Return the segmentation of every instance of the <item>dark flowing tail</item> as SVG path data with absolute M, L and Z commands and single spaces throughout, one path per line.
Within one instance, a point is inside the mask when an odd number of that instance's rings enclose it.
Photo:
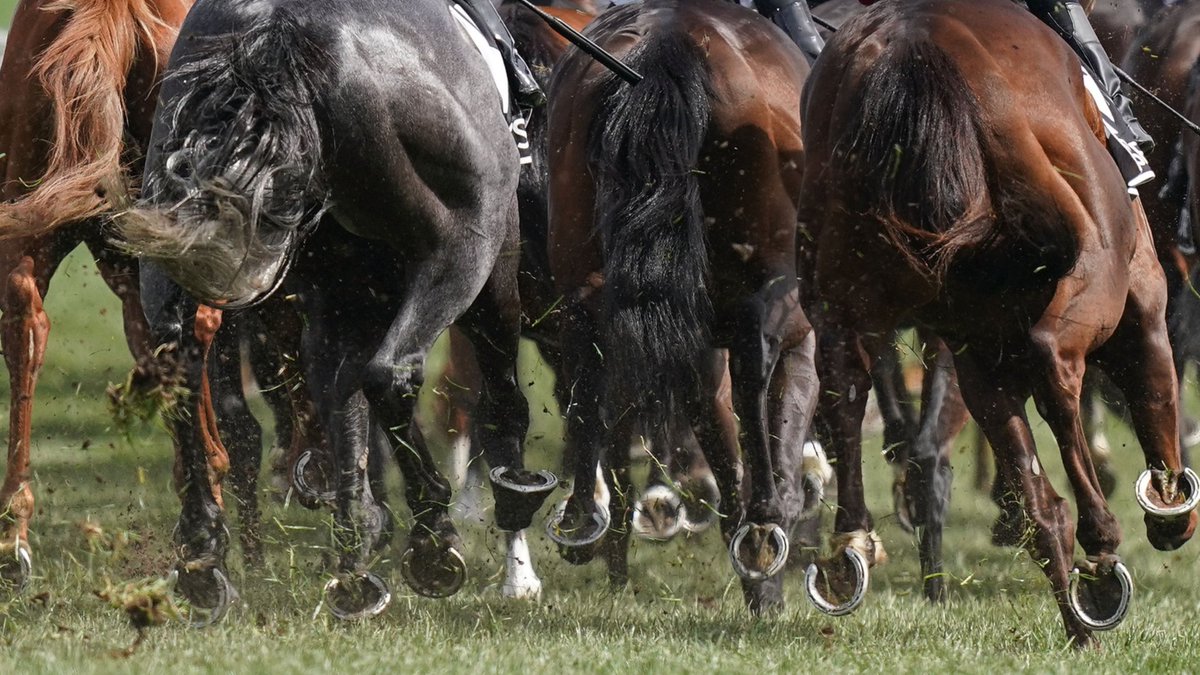
M 712 90 L 705 54 L 685 32 L 672 30 L 651 36 L 633 52 L 628 62 L 646 78 L 634 87 L 612 77 L 589 137 L 589 157 L 596 184 L 595 207 L 597 230 L 603 238 L 605 255 L 605 318 L 602 349 L 611 394 L 645 412 L 657 409 L 664 415 L 673 395 L 684 395 L 697 384 L 697 358 L 708 345 L 711 306 L 707 291 L 708 261 L 696 169 L 709 124 Z
M 228 279 L 243 254 L 271 256 L 272 232 L 278 239 L 314 224 L 325 206 L 328 191 L 322 181 L 320 136 L 313 104 L 314 92 L 320 91 L 328 57 L 312 40 L 305 25 L 284 10 L 276 9 L 238 33 L 191 40 L 174 57 L 178 64 L 164 90 L 178 92 L 159 112 L 157 124 L 168 124 L 161 151 L 147 168 L 143 204 L 120 219 L 123 245 L 135 253 L 158 261 L 170 270 L 178 259 L 188 256 L 189 276 Z
M 1078 253 L 1076 240 L 1061 218 L 1046 225 L 1059 212 L 1047 196 L 1016 180 L 1000 181 L 995 177 L 981 123 L 986 117 L 955 62 L 936 45 L 923 40 L 895 41 L 876 61 L 860 83 L 856 116 L 848 122 L 838 146 L 838 185 L 850 186 L 848 194 L 860 202 L 847 205 L 852 211 L 871 214 L 879 220 L 892 244 L 918 269 L 939 284 L 952 265 L 969 257 L 973 274 L 989 278 L 999 274 L 1014 282 L 1013 275 L 1039 274 L 1059 278 L 1071 269 Z M 856 186 L 879 186 L 883 189 L 859 190 Z

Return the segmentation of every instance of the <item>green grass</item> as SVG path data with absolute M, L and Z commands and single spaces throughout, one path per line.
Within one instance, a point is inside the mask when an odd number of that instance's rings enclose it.
M 10 26 L 12 17 L 19 0 L 0 0 L 0 28 L 6 29 Z
M 265 569 L 245 570 L 233 553 L 233 575 L 244 601 L 221 626 L 196 631 L 176 623 L 152 629 L 132 657 L 120 653 L 135 637 L 121 613 L 94 597 L 95 590 L 165 572 L 171 559 L 167 542 L 178 507 L 170 489 L 171 451 L 164 434 L 148 428 L 129 445 L 113 432 L 105 411 L 104 386 L 122 376 L 130 361 L 118 329 L 119 310 L 81 252 L 75 254 L 57 277 L 46 308 L 54 325 L 35 418 L 36 519 L 32 535 L 37 577 L 28 593 L 0 606 L 0 673 L 147 671 L 152 672 L 282 672 L 309 671 L 523 672 L 604 671 L 648 672 L 869 671 L 1005 671 L 1174 672 L 1194 669 L 1200 654 L 1200 595 L 1194 582 L 1200 546 L 1164 554 L 1150 549 L 1130 489 L 1141 454 L 1122 425 L 1111 425 L 1123 487 L 1112 504 L 1128 536 L 1121 550 L 1135 578 L 1137 595 L 1125 625 L 1102 637 L 1103 651 L 1075 655 L 1068 648 L 1043 575 L 1025 555 L 987 543 L 994 508 L 968 484 L 972 471 L 968 436 L 954 458 L 957 476 L 946 544 L 951 600 L 943 607 L 929 607 L 919 596 L 919 568 L 913 543 L 890 519 L 889 472 L 878 455 L 878 439 L 870 439 L 866 459 L 870 501 L 893 562 L 875 571 L 868 600 L 855 615 L 837 620 L 821 616 L 808 606 L 794 574 L 788 583 L 788 609 L 776 619 L 749 619 L 716 533 L 667 544 L 635 543 L 630 588 L 610 591 L 599 563 L 579 568 L 562 563 L 540 532 L 532 537 L 533 555 L 546 587 L 541 603 L 504 601 L 497 591 L 502 562 L 498 537 L 477 524 L 464 523 L 472 576 L 461 594 L 441 602 L 416 597 L 399 580 L 394 559 L 384 559 L 374 568 L 390 580 L 396 599 L 385 615 L 360 625 L 340 625 L 318 610 L 329 532 L 328 516 L 270 502 L 265 516 L 269 558 Z M 531 465 L 553 466 L 554 413 L 533 401 L 540 436 Z M 1043 425 L 1036 423 L 1046 465 L 1058 487 L 1067 488 Z

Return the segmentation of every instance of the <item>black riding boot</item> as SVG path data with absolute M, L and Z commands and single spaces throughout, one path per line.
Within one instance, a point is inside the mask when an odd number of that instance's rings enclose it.
M 1145 182 L 1153 177 L 1143 153 L 1153 148 L 1153 140 L 1134 116 L 1130 99 L 1122 91 L 1121 82 L 1087 17 L 1086 11 L 1076 0 L 1028 0 L 1027 4 L 1035 15 L 1061 35 L 1080 56 L 1097 81 L 1109 103 L 1115 119 L 1107 120 L 1111 129 L 1109 146 L 1120 168 L 1131 186 Z
M 546 97 L 525 61 L 516 49 L 511 35 L 492 2 L 488 0 L 457 0 L 485 34 L 492 36 L 505 62 L 515 107 L 527 109 L 538 107 L 546 103 Z M 509 112 L 520 115 L 519 111 L 515 109 Z
M 755 0 L 755 6 L 761 15 L 769 19 L 785 32 L 801 50 L 811 64 L 815 62 L 824 47 L 824 43 L 813 20 L 807 3 L 803 0 Z

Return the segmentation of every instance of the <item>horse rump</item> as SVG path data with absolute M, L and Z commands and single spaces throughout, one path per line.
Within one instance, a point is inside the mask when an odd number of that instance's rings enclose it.
M 991 161 L 992 152 L 980 126 L 985 112 L 954 61 L 937 44 L 921 39 L 891 42 L 859 82 L 855 113 L 843 130 L 835 152 L 836 184 L 856 187 L 846 191 L 851 212 L 870 215 L 880 223 L 888 240 L 918 271 L 939 285 L 950 270 L 983 283 L 1022 283 L 1021 277 L 1060 278 L 1073 268 L 1078 251 L 1076 239 L 1050 198 L 1022 180 L 999 179 Z M 857 190 L 862 185 L 882 186 L 877 190 Z
M 311 27 L 278 7 L 239 32 L 181 40 L 164 88 L 164 106 L 158 111 L 152 151 L 147 164 L 143 201 L 120 219 L 121 247 L 164 266 L 178 282 L 203 301 L 225 297 L 229 281 L 257 265 L 272 267 L 270 284 L 277 284 L 282 270 L 269 264 L 293 249 L 295 241 L 315 225 L 326 206 L 328 192 L 322 178 L 320 133 L 313 103 L 314 93 L 326 86 L 327 56 L 310 35 Z

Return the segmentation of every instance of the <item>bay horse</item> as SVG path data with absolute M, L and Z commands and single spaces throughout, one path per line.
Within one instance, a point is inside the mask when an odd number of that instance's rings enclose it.
M 622 477 L 628 463 L 627 443 L 639 426 L 654 436 L 679 412 L 692 422 L 721 490 L 721 529 L 752 612 L 766 611 L 782 604 L 780 571 L 787 559 L 794 475 L 817 393 L 812 360 L 816 340 L 799 304 L 795 256 L 796 214 L 803 148 L 800 137 L 799 92 L 809 69 L 801 53 L 780 31 L 751 11 L 719 0 L 652 1 L 609 9 L 589 26 L 588 36 L 646 77 L 631 87 L 579 52 L 569 51 L 554 73 L 550 90 L 550 265 L 563 306 L 560 321 L 563 370 L 571 396 L 567 416 L 567 437 L 577 456 L 572 496 L 547 529 L 568 561 L 579 564 L 591 559 L 613 516 L 597 505 L 592 479 L 602 459 L 607 471 Z M 726 450 L 712 410 L 726 361 L 721 349 L 728 348 L 733 404 L 740 417 L 740 444 L 748 469 L 749 497 L 742 498 L 740 462 Z
M 442 0 L 415 0 L 400 14 L 382 0 L 263 2 L 249 6 L 228 0 L 200 0 L 187 18 L 170 62 L 147 161 L 144 202 L 122 218 L 123 245 L 142 255 L 142 286 L 152 324 L 160 339 L 189 342 L 178 318 L 191 315 L 197 300 L 232 311 L 268 297 L 285 279 L 298 284 L 305 325 L 303 361 L 321 421 L 335 448 L 339 479 L 335 524 L 339 569 L 326 587 L 327 602 L 338 618 L 357 618 L 382 612 L 391 596 L 384 581 L 369 571 L 378 514 L 366 474 L 369 428 L 383 430 L 406 479 L 406 498 L 416 521 L 400 564 L 405 580 L 423 595 L 446 596 L 460 589 L 467 573 L 458 535 L 448 516 L 450 487 L 433 462 L 411 417 L 427 350 L 438 335 L 457 319 L 480 355 L 483 383 L 475 438 L 490 460 L 501 528 L 523 529 L 553 483 L 522 468 L 520 449 L 529 415 L 515 378 L 520 308 L 517 293 L 517 154 L 486 65 L 460 31 Z M 211 497 L 205 473 L 193 470 L 184 510 L 193 518 L 179 569 L 204 591 L 219 586 L 224 557 L 221 508 Z
M 136 262 L 107 243 L 106 226 L 113 213 L 128 201 L 131 163 L 136 166 L 148 139 L 160 70 L 191 0 L 78 1 L 70 3 L 39 0 L 18 5 L 0 69 L 0 204 L 0 335 L 10 380 L 10 403 L 6 475 L 0 493 L 0 577 L 6 586 L 23 587 L 29 580 L 33 564 L 27 529 L 35 510 L 29 461 L 34 394 L 51 326 L 42 305 L 51 279 L 64 257 L 83 242 L 91 250 L 104 281 L 121 300 L 126 339 L 136 363 L 136 384 L 147 391 L 170 379 L 170 365 L 153 354 L 139 295 Z M 225 450 L 211 443 L 212 471 L 222 471 Z M 198 418 L 208 417 L 202 408 L 193 409 Z
M 1165 285 L 1142 210 L 1131 198 L 1105 147 L 1100 115 L 1085 89 L 1078 59 L 1061 40 L 1028 12 L 1005 0 L 916 0 L 875 5 L 839 30 L 813 71 L 804 95 L 806 159 L 800 221 L 813 246 L 803 252 L 812 262 L 809 308 L 819 335 L 820 417 L 829 431 L 839 488 L 832 556 L 809 568 L 806 591 L 819 608 L 834 615 L 852 611 L 865 592 L 869 566 L 880 561 L 862 491 L 861 426 L 871 363 L 898 322 L 908 316 L 932 327 L 951 349 L 965 402 L 992 444 L 1008 502 L 1021 506 L 1025 545 L 1048 577 L 1071 644 L 1081 648 L 1122 619 L 1132 590 L 1131 578 L 1115 552 L 1122 534 L 1099 489 L 1080 421 L 1079 398 L 1086 363 L 1101 364 L 1125 393 L 1148 467 L 1136 485 L 1151 544 L 1162 551 L 1178 548 L 1194 534 L 1200 480 L 1180 463 L 1175 383 L 1164 317 Z M 1080 512 L 1078 529 L 1041 468 L 1023 406 L 1031 394 L 1057 439 Z M 1073 575 L 1070 562 L 1077 534 L 1087 558 Z

